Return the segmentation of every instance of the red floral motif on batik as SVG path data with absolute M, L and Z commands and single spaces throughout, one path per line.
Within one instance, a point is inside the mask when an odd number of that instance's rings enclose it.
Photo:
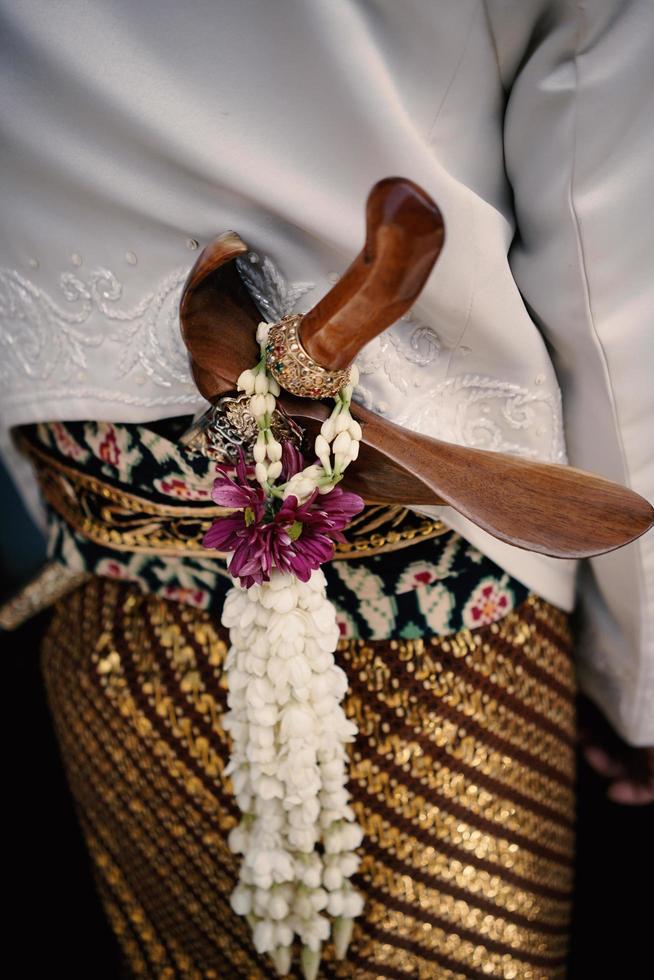
M 77 462 L 85 462 L 89 455 L 88 451 L 86 450 L 75 441 L 62 423 L 52 423 L 49 427 L 59 451 L 66 457 L 74 460 Z
M 495 579 L 486 579 L 480 583 L 471 595 L 464 607 L 462 615 L 462 620 L 465 627 L 472 628 L 487 625 L 500 619 L 512 609 L 513 603 L 513 598 L 509 589 L 503 586 L 502 582 Z
M 200 589 L 190 588 L 169 584 L 164 586 L 163 591 L 163 595 L 167 599 L 191 605 L 200 608 L 205 608 L 209 605 L 210 594 Z
M 355 637 L 357 636 L 357 630 L 352 616 L 346 611 L 340 608 L 336 608 L 336 623 L 338 627 L 340 639 L 345 639 Z
M 169 477 L 154 481 L 154 487 L 164 494 L 182 500 L 189 500 L 193 501 L 202 500 L 210 500 L 213 481 L 213 477 L 211 477 L 211 481 L 206 489 L 199 487 L 190 485 L 183 479 L 176 477 Z
M 412 562 L 406 567 L 399 577 L 395 591 L 398 595 L 407 593 L 419 588 L 430 585 L 437 581 L 440 577 L 437 567 L 432 563 L 423 561 L 421 562 Z
M 104 566 L 105 574 L 109 577 L 120 579 L 126 578 L 125 568 L 119 563 L 108 560 Z
M 98 452 L 99 457 L 106 463 L 118 468 L 121 454 L 117 442 L 115 429 L 111 426 L 107 428 L 106 435 L 99 445 Z
M 133 583 L 137 585 L 144 591 L 148 591 L 146 580 L 140 574 L 147 560 L 144 556 L 136 555 L 132 555 L 127 562 L 122 562 L 112 558 L 105 558 L 100 560 L 96 565 L 94 570 L 96 574 L 110 578 Z

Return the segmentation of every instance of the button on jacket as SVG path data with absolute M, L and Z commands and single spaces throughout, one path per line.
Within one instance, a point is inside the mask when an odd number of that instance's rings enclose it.
M 3 189 L 0 243 L 0 407 L 7 457 L 26 498 L 31 490 L 8 440 L 10 427 L 39 420 L 76 419 L 143 421 L 193 412 L 201 406 L 179 336 L 177 308 L 182 283 L 200 248 L 223 230 L 235 229 L 253 250 L 242 271 L 254 292 L 285 311 L 309 309 L 342 273 L 363 243 L 365 196 L 380 177 L 403 175 L 422 185 L 441 207 L 447 227 L 447 244 L 415 308 L 361 353 L 359 399 L 396 422 L 450 441 L 551 462 L 567 461 L 654 497 L 652 341 L 654 227 L 651 199 L 654 140 L 654 5 L 648 0 L 487 0 L 242 0 L 230 2 L 0 0 L 2 47 L 0 105 Z M 654 544 L 652 534 L 610 555 L 577 564 L 530 554 L 500 543 L 447 508 L 444 519 L 537 593 L 569 610 L 579 598 L 583 626 L 578 655 L 580 683 L 633 744 L 654 744 Z

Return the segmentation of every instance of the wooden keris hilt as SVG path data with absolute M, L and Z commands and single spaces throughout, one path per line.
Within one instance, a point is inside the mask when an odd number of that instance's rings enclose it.
M 347 469 L 344 485 L 371 502 L 388 502 L 416 506 L 447 504 L 496 537 L 519 547 L 563 558 L 586 557 L 613 550 L 644 534 L 654 523 L 654 509 L 644 498 L 624 487 L 596 475 L 562 465 L 531 462 L 506 454 L 468 448 L 435 439 L 396 425 L 353 403 L 352 412 L 364 429 L 358 462 Z M 422 189 L 405 178 L 386 178 L 374 186 L 367 201 L 365 246 L 333 288 L 303 318 L 300 328 L 302 346 L 318 364 L 330 370 L 347 368 L 364 345 L 404 314 L 414 304 L 438 257 L 444 240 L 443 220 L 436 205 Z M 239 276 L 234 260 L 249 249 L 236 233 L 230 231 L 213 241 L 200 255 L 184 287 L 180 309 L 181 332 L 189 351 L 194 378 L 202 394 L 212 403 L 233 389 L 241 371 L 254 365 L 260 356 L 254 333 L 262 317 Z M 285 409 L 312 439 L 331 407 L 328 403 L 286 395 L 280 399 Z

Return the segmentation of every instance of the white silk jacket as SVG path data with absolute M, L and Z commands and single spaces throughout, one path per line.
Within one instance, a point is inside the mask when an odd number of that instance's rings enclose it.
M 654 498 L 654 463 L 652 458 L 654 263 L 652 199 L 654 135 L 654 4 L 649 0 L 204 0 L 0 0 L 2 187 L 0 243 L 0 410 L 8 459 L 26 496 L 30 488 L 8 446 L 10 427 L 39 420 L 78 419 L 141 421 L 194 412 L 200 405 L 179 336 L 177 307 L 182 284 L 201 247 L 223 230 L 235 229 L 254 249 L 242 272 L 269 315 L 310 308 L 342 273 L 363 244 L 365 197 L 378 178 L 401 174 L 423 186 L 445 214 L 446 246 L 415 308 L 361 353 L 359 400 L 403 425 L 453 442 L 586 468 Z M 654 535 L 578 567 L 503 545 L 448 509 L 442 516 L 493 559 L 539 594 L 568 610 L 578 601 L 582 624 L 578 653 L 580 683 L 633 744 L 654 744 Z

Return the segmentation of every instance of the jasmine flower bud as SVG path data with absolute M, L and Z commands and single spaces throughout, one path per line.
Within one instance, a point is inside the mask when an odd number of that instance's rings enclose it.
M 318 973 L 320 961 L 320 943 L 314 950 L 308 945 L 303 946 L 301 953 L 301 967 L 304 980 L 316 980 Z
M 348 878 L 357 871 L 360 864 L 360 858 L 356 853 L 350 852 L 346 852 L 338 855 L 338 863 L 343 877 Z
M 342 843 L 342 833 L 341 829 L 337 824 L 328 830 L 324 836 L 324 845 L 326 854 L 334 854 L 339 852 L 344 849 Z
M 264 395 L 268 393 L 269 389 L 268 379 L 264 371 L 260 371 L 255 378 L 255 393 Z
M 362 430 L 360 425 L 355 419 L 350 416 L 350 422 L 349 420 L 348 430 L 351 437 L 355 440 L 361 440 L 362 436 Z
M 272 951 L 273 947 L 273 924 L 268 920 L 264 919 L 256 923 L 253 933 L 253 939 L 256 950 L 260 954 Z
M 330 446 L 325 437 L 320 433 L 315 440 L 315 451 L 323 466 L 328 473 L 331 469 L 330 454 Z
M 314 482 L 310 479 L 305 477 L 298 473 L 288 484 L 284 492 L 284 497 L 294 495 L 300 503 L 314 492 L 315 486 Z
M 253 371 L 248 369 L 240 373 L 236 384 L 237 390 L 242 391 L 249 395 L 253 394 L 255 390 L 255 375 Z
M 291 946 L 293 939 L 293 932 L 287 921 L 284 921 L 275 923 L 275 937 L 280 946 L 289 947 Z M 286 972 L 290 972 L 290 965 L 289 967 Z
M 324 887 L 330 891 L 334 891 L 342 886 L 343 878 L 340 868 L 336 865 L 332 865 L 327 867 L 326 867 L 323 873 L 323 881 Z
M 353 919 L 339 916 L 334 923 L 333 931 L 333 935 L 335 954 L 336 960 L 342 960 L 345 956 L 352 936 L 353 928 Z
M 309 709 L 299 705 L 290 705 L 283 711 L 281 723 L 281 733 L 283 737 L 308 735 L 312 730 L 314 722 L 314 715 Z
M 321 429 L 321 433 L 327 442 L 331 442 L 336 434 L 335 422 L 333 418 L 331 416 L 322 423 Z
M 279 946 L 269 954 L 277 973 L 281 977 L 285 976 L 290 972 L 292 960 L 292 950 L 290 946 Z
M 230 905 L 237 915 L 248 915 L 252 909 L 252 893 L 251 889 L 239 883 L 231 894 L 230 899 Z
M 291 589 L 287 589 L 282 591 L 274 592 L 271 601 L 272 608 L 279 614 L 288 613 L 297 606 L 297 594 Z
M 245 853 L 248 845 L 249 837 L 248 833 L 244 829 L 241 823 L 229 832 L 227 841 L 229 849 L 234 853 Z
M 265 437 L 263 432 L 259 432 L 257 439 L 253 448 L 253 456 L 256 463 L 263 463 L 266 458 L 266 446 Z
M 290 844 L 298 850 L 309 853 L 313 850 L 315 843 L 315 832 L 310 829 L 302 829 L 290 828 L 288 832 L 288 839 Z
M 344 895 L 343 908 L 342 914 L 348 918 L 354 918 L 360 915 L 363 910 L 364 904 L 363 898 L 360 893 L 354 890 L 350 890 Z
M 271 324 L 263 321 L 258 324 L 256 334 L 256 338 L 257 342 L 261 345 L 266 343 Z
M 249 407 L 251 414 L 257 419 L 264 416 L 267 410 L 266 403 L 266 399 L 268 396 L 259 394 L 255 394 L 250 398 Z
M 342 829 L 342 846 L 339 850 L 352 851 L 361 845 L 363 838 L 363 832 L 360 826 L 355 823 L 346 823 Z
M 335 423 L 335 432 L 337 435 L 344 432 L 348 429 L 351 417 L 347 410 L 342 410 L 336 418 Z
M 274 438 L 270 433 L 268 440 L 266 449 L 269 460 L 276 462 L 281 460 L 282 456 L 282 446 L 280 442 L 274 439 Z
M 328 914 L 332 916 L 339 917 L 343 915 L 344 903 L 343 891 L 334 891 L 329 894 L 327 909 Z
M 268 903 L 268 913 L 271 918 L 277 920 L 285 918 L 288 914 L 289 910 L 288 904 L 282 895 L 273 891 L 272 895 Z
M 320 865 L 309 867 L 306 871 L 305 870 L 302 880 L 309 888 L 317 888 L 320 884 L 321 878 Z
M 344 456 L 348 456 L 352 442 L 351 438 L 347 429 L 343 429 L 337 436 L 332 446 L 333 451 L 335 455 L 341 454 Z

